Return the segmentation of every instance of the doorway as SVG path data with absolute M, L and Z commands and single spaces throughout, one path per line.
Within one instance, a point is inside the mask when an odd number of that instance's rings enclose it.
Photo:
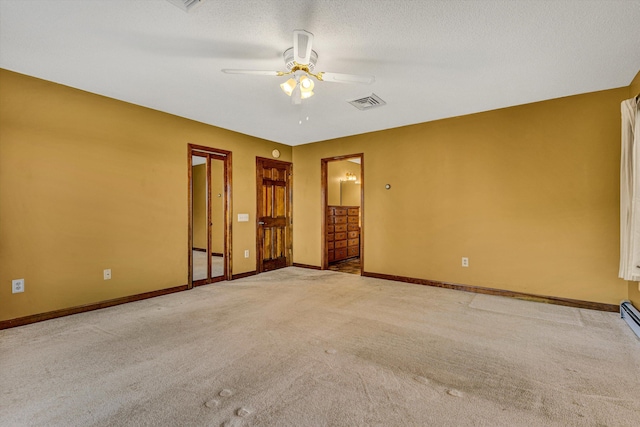
M 278 269 L 292 265 L 292 163 L 257 157 L 256 162 L 257 189 L 256 242 L 256 273 Z
M 348 273 L 361 275 L 364 268 L 364 231 L 364 155 L 360 153 L 351 155 L 321 159 L 322 229 L 322 269 L 328 269 Z
M 189 287 L 198 286 L 230 279 L 231 271 L 231 224 L 230 220 L 231 180 L 231 152 L 217 149 L 189 144 L 188 148 L 189 176 Z

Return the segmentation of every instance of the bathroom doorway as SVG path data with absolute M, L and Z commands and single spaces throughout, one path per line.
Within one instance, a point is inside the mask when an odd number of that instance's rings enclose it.
M 354 274 L 361 274 L 363 270 L 364 249 L 364 154 L 359 154 L 326 158 L 321 160 L 322 192 L 322 269 L 327 269 Z

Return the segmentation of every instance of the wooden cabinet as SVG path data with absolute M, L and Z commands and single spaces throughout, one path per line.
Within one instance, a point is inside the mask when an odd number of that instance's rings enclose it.
M 328 261 L 332 262 L 360 256 L 360 208 L 351 206 L 328 206 L 326 215 L 327 219 L 326 240 L 328 252 Z

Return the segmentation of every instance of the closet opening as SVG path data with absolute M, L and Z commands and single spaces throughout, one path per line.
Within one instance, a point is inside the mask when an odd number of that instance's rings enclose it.
M 189 144 L 188 148 L 189 192 L 189 235 L 188 254 L 189 288 L 225 280 L 231 280 L 231 223 L 230 219 L 231 205 L 231 152 Z

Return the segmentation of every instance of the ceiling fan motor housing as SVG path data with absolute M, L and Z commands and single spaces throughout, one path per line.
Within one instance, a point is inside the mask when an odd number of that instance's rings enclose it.
M 284 52 L 283 55 L 287 71 L 291 71 L 291 69 L 297 64 L 294 60 L 294 55 L 293 46 Z M 317 53 L 312 50 L 311 52 L 309 64 L 307 64 L 310 72 L 314 72 L 315 67 L 318 57 Z M 304 64 L 298 64 L 301 65 L 306 65 Z

